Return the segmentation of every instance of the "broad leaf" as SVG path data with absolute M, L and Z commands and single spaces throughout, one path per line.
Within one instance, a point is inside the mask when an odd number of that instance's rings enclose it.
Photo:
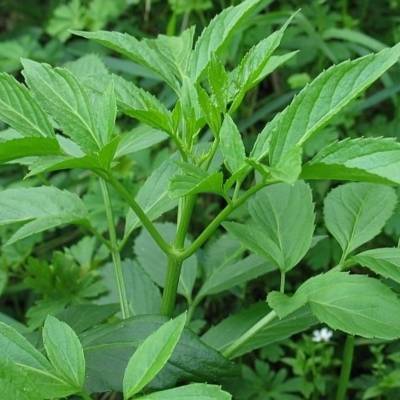
M 40 232 L 60 225 L 74 223 L 86 223 L 87 219 L 87 212 L 83 203 L 78 196 L 70 192 L 60 190 L 53 187 L 38 187 L 34 188 L 28 188 L 6 189 L 0 193 L 0 225 L 4 225 L 19 222 L 25 222 L 25 225 L 18 229 L 6 244 L 9 244 L 38 232 Z
M 364 181 L 378 183 L 400 185 L 400 144 L 395 139 L 389 138 L 360 138 L 358 139 L 347 139 L 337 142 L 332 143 L 325 147 L 309 162 L 304 166 L 300 177 L 306 179 L 323 179 L 346 180 Z
M 164 213 L 176 207 L 179 202 L 175 199 L 170 199 L 168 188 L 170 178 L 179 172 L 178 166 L 171 160 L 166 160 L 156 169 L 152 173 L 140 189 L 135 199 L 136 201 L 146 214 L 150 220 L 154 220 L 161 216 Z M 141 226 L 140 220 L 132 210 L 129 210 L 125 227 L 124 237 L 125 237 L 131 234 L 133 230 Z
M 166 59 L 165 56 L 155 49 L 150 40 L 144 41 L 145 40 L 139 41 L 131 35 L 115 32 L 100 31 L 96 32 L 89 32 L 73 31 L 74 34 L 92 40 L 120 53 L 140 64 L 146 67 L 167 82 L 170 86 L 176 90 L 179 90 L 179 82 L 177 78 L 171 70 L 170 64 L 170 60 Z
M 143 230 L 135 241 L 134 250 L 137 256 L 139 262 L 146 273 L 150 276 L 153 281 L 161 287 L 164 287 L 167 265 L 167 258 L 163 251 L 159 248 L 146 230 Z M 178 293 L 182 294 L 186 299 L 190 300 L 192 291 L 196 277 L 197 265 L 197 260 L 195 254 L 183 262 L 178 287 Z M 174 242 L 176 231 L 176 225 L 169 223 L 154 224 L 159 232 L 169 244 Z M 189 245 L 190 241 L 186 241 L 185 246 Z
M 366 267 L 375 273 L 392 280 L 400 284 L 400 248 L 379 248 L 365 251 L 354 256 L 350 259 L 365 267 Z
M 343 260 L 352 251 L 373 238 L 380 233 L 383 227 L 394 211 L 397 201 L 397 195 L 393 188 L 381 185 L 369 183 L 349 183 L 340 186 L 334 189 L 326 196 L 324 206 L 324 217 L 327 228 L 339 243 L 343 251 Z
M 307 303 L 308 299 L 306 295 L 296 293 L 294 296 L 290 297 L 281 292 L 273 291 L 269 293 L 267 298 L 269 306 L 275 311 L 279 318 L 283 318 L 289 315 L 303 307 Z
M 228 170 L 233 175 L 241 169 L 245 165 L 245 150 L 241 135 L 236 125 L 230 116 L 226 114 L 220 130 L 220 145 L 222 154 L 224 159 L 224 163 Z
M 377 79 L 398 60 L 400 53 L 400 44 L 392 48 L 351 61 L 346 61 L 330 68 L 318 76 L 310 85 L 306 86 L 285 110 L 276 116 L 272 122 L 268 124 L 267 131 L 271 133 L 270 150 L 270 162 L 272 166 L 276 165 L 282 157 L 286 157 L 287 152 L 295 145 L 301 145 L 326 124 L 353 99 L 363 91 Z
M 62 378 L 58 375 L 48 360 L 37 350 L 20 334 L 14 329 L 6 324 L 0 323 L 0 360 L 7 359 L 22 370 L 22 375 L 26 375 L 29 380 L 41 383 L 35 386 L 36 390 L 38 391 L 43 399 L 50 399 L 68 396 L 76 392 L 75 388 L 69 384 Z
M 0 164 L 16 160 L 25 157 L 52 155 L 61 155 L 65 153 L 60 148 L 58 141 L 52 138 L 25 137 L 16 139 L 8 140 L 4 142 L 0 142 Z
M 37 137 L 47 137 L 54 138 L 54 132 L 50 121 L 47 114 L 39 105 L 25 86 L 17 82 L 15 78 L 3 72 L 0 76 L 0 119 L 2 120 L 24 136 Z
M 46 319 L 43 330 L 43 343 L 50 361 L 56 370 L 64 379 L 67 382 L 78 391 L 82 390 L 85 379 L 85 361 L 82 347 L 74 331 L 68 325 L 49 315 Z
M 254 304 L 249 308 L 231 316 L 214 326 L 202 336 L 202 340 L 208 345 L 222 352 L 230 346 L 235 341 L 247 332 L 271 311 L 266 302 L 264 302 Z M 295 312 L 287 317 L 280 319 L 276 318 L 262 330 L 257 333 L 239 348 L 230 358 L 235 358 L 272 343 L 282 340 L 307 329 L 318 322 L 316 318 L 312 315 L 308 305 Z
M 226 392 L 221 390 L 222 389 L 218 386 L 199 383 L 197 384 L 192 384 L 180 387 L 154 393 L 140 397 L 140 399 L 147 400 L 184 400 L 188 399 L 193 400 L 228 400 L 232 398 L 230 394 Z
M 168 321 L 168 318 L 158 315 L 144 315 L 130 318 L 95 328 L 91 332 L 87 332 L 82 340 L 84 349 L 87 368 L 86 388 L 88 392 L 102 392 L 112 390 L 122 391 L 121 385 L 126 366 L 136 348 L 151 334 Z M 194 334 L 185 328 L 175 349 L 167 363 L 153 381 L 149 383 L 148 388 L 159 390 L 175 386 L 177 382 L 188 381 L 212 381 L 223 376 L 232 375 L 232 364 L 219 353 L 206 345 Z
M 230 7 L 225 9 L 210 22 L 208 26 L 204 29 L 196 42 L 194 50 L 190 56 L 188 72 L 193 81 L 198 81 L 207 67 L 214 55 L 218 55 L 220 51 L 229 39 L 238 28 L 242 22 L 248 17 L 261 0 L 247 0 L 235 7 Z
M 311 245 L 314 228 L 314 206 L 312 200 L 312 196 L 310 187 L 302 181 L 298 181 L 295 185 L 291 186 L 283 183 L 267 187 L 259 192 L 249 200 L 249 211 L 251 216 L 258 226 L 268 237 L 269 241 L 265 243 L 265 251 L 269 253 L 270 258 L 281 271 L 286 272 L 293 268 L 305 255 Z
M 129 361 L 125 371 L 123 382 L 123 387 L 124 399 L 128 399 L 142 390 L 159 372 L 164 366 L 168 360 L 176 346 L 183 330 L 186 320 L 186 313 L 164 324 L 148 337 L 138 348 Z
M 100 149 L 106 144 L 102 139 L 97 129 L 96 122 L 96 118 L 94 114 L 93 105 L 85 87 L 71 72 L 65 69 L 57 68 L 53 69 L 48 64 L 42 64 L 29 60 L 23 60 L 24 71 L 23 72 L 28 85 L 33 92 L 40 103 L 46 110 L 57 122 L 63 132 L 77 143 L 86 154 Z
M 339 329 L 350 334 L 362 336 L 368 338 L 376 338 L 388 340 L 392 340 L 400 337 L 400 320 L 398 316 L 400 301 L 396 293 L 390 290 L 388 286 L 375 279 L 362 275 L 352 275 L 342 272 L 332 272 L 313 277 L 300 286 L 294 296 L 306 296 L 313 314 L 322 322 L 334 329 Z

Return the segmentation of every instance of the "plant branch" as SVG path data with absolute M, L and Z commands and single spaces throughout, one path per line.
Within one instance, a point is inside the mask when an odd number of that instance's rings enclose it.
M 107 217 L 110 240 L 111 248 L 111 254 L 114 266 L 115 271 L 120 303 L 121 310 L 122 316 L 124 319 L 129 317 L 129 307 L 126 292 L 124 279 L 123 274 L 121 261 L 120 254 L 118 250 L 118 246 L 113 215 L 112 207 L 106 182 L 102 179 L 100 179 L 100 186 L 102 191 L 103 199 L 105 205 L 105 209 Z
M 163 252 L 167 254 L 171 254 L 171 246 L 167 243 L 154 226 L 143 210 L 135 200 L 120 182 L 110 173 L 109 173 L 107 177 L 107 181 L 112 185 L 119 194 L 128 204 L 135 213 L 143 225 Z
M 227 358 L 232 358 L 240 347 L 244 345 L 258 333 L 274 320 L 277 316 L 274 310 L 273 310 L 258 322 L 251 328 L 240 337 L 233 342 L 229 347 L 222 352 L 222 355 Z
M 339 383 L 336 396 L 336 400 L 345 400 L 346 396 L 346 393 L 349 382 L 354 352 L 354 335 L 347 335 L 343 353 L 343 360 L 339 379 Z

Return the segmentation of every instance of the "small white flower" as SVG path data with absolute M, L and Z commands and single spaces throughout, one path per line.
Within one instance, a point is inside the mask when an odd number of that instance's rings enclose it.
M 333 334 L 333 332 L 325 327 L 320 330 L 314 330 L 313 333 L 312 341 L 315 342 L 320 342 L 324 341 L 326 342 L 330 340 Z

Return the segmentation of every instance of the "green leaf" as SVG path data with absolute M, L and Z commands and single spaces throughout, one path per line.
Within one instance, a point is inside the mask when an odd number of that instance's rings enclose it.
M 156 51 L 153 44 L 149 40 L 145 41 L 144 40 L 140 41 L 130 35 L 117 32 L 109 32 L 105 31 L 91 32 L 73 31 L 73 34 L 93 40 L 125 56 L 146 67 L 167 82 L 171 87 L 177 91 L 179 90 L 179 82 L 170 67 L 171 61 L 158 51 Z
M 246 156 L 243 142 L 241 138 L 241 135 L 236 125 L 230 116 L 226 114 L 220 130 L 220 146 L 222 154 L 224 159 L 224 163 L 227 168 L 232 175 L 239 171 L 242 167 L 246 165 L 245 160 Z
M 220 112 L 225 112 L 228 99 L 229 79 L 229 75 L 225 69 L 223 64 L 215 55 L 211 55 L 211 59 L 208 66 L 208 79 L 212 92 L 214 96 Z
M 169 181 L 171 177 L 178 173 L 179 170 L 177 165 L 170 160 L 166 160 L 156 169 L 152 173 L 140 189 L 135 199 L 152 222 L 166 212 L 176 207 L 179 202 L 175 199 L 171 199 L 168 192 Z M 127 217 L 124 236 L 125 237 L 131 234 L 133 230 L 141 226 L 140 220 L 132 210 L 129 210 Z
M 222 265 L 214 265 L 211 273 L 204 283 L 196 297 L 201 298 L 212 294 L 216 294 L 242 284 L 274 270 L 276 269 L 271 263 L 265 262 L 265 260 L 255 255 L 251 255 L 243 259 L 233 263 L 222 263 Z
M 292 146 L 301 145 L 326 124 L 353 99 L 356 97 L 377 79 L 398 60 L 400 53 L 400 45 L 352 61 L 346 61 L 330 68 L 318 76 L 310 85 L 306 86 L 285 110 L 279 114 L 268 124 L 267 129 L 271 133 L 270 152 L 270 162 L 273 167 L 288 153 Z
M 50 399 L 68 396 L 76 392 L 75 388 L 70 385 L 61 378 L 56 372 L 48 360 L 37 350 L 20 334 L 13 328 L 3 323 L 0 323 L 0 360 L 6 359 L 12 362 L 14 365 L 22 370 L 22 375 L 26 375 L 28 379 L 34 382 L 41 382 L 34 387 L 40 394 L 42 399 Z M 7 362 L 3 360 L 0 364 Z M 15 368 L 12 367 L 15 373 Z
M 368 250 L 352 257 L 351 260 L 369 269 L 375 273 L 392 280 L 400 284 L 400 248 L 379 248 L 377 249 Z
M 82 390 L 85 379 L 85 361 L 82 347 L 76 334 L 68 325 L 54 317 L 48 316 L 44 324 L 43 333 L 43 343 L 50 361 L 60 375 L 73 387 L 78 391 Z
M 4 73 L 0 73 L 0 91 L 1 95 L 0 102 L 0 118 L 5 122 L 24 136 L 37 137 L 44 137 L 54 138 L 54 131 L 47 115 L 25 86 L 21 84 L 13 77 Z
M 244 97 L 245 93 L 257 84 L 262 79 L 266 77 L 265 73 L 269 71 L 267 67 L 273 53 L 280 43 L 282 39 L 284 32 L 296 14 L 293 14 L 280 30 L 276 31 L 266 38 L 262 40 L 249 51 L 242 59 L 235 75 L 234 83 L 235 91 L 232 104 L 230 108 L 230 113 L 237 109 Z
M 168 321 L 168 318 L 158 315 L 142 315 L 129 318 L 122 321 L 114 322 L 93 329 L 85 334 L 82 343 L 84 348 L 87 370 L 86 390 L 90 393 L 95 392 L 102 392 L 112 390 L 122 391 L 122 382 L 126 366 L 132 354 L 140 344 L 151 334 Z M 176 386 L 177 382 L 190 381 L 212 381 L 223 376 L 232 375 L 232 364 L 214 349 L 207 346 L 193 333 L 185 328 L 177 345 L 167 363 L 159 373 L 148 385 L 148 389 L 159 390 Z
M 269 293 L 267 298 L 268 304 L 275 311 L 279 318 L 283 318 L 289 315 L 303 307 L 307 303 L 308 299 L 306 295 L 302 294 L 295 294 L 294 296 L 290 297 L 281 292 L 273 291 Z
M 100 138 L 100 143 L 106 144 L 111 141 L 114 130 L 117 111 L 117 108 L 113 82 L 108 84 L 105 90 L 101 95 L 95 109 L 96 110 L 95 115 L 96 132 L 97 132 Z
M 325 179 L 366 181 L 368 182 L 400 185 L 400 144 L 394 138 L 359 138 L 357 139 L 347 139 L 337 142 L 333 142 L 325 147 L 309 162 L 304 166 L 300 177 L 306 179 Z
M 265 167 L 272 177 L 280 181 L 293 185 L 298 179 L 301 172 L 302 156 L 302 151 L 301 147 L 297 146 L 293 146 L 286 154 L 286 156 L 280 160 L 274 167 Z
M 397 316 L 400 303 L 399 297 L 384 284 L 377 280 L 363 275 L 352 275 L 342 272 L 333 272 L 326 274 L 322 274 L 312 278 L 303 283 L 295 294 L 307 295 L 309 304 L 314 315 L 322 322 L 334 329 L 339 329 L 347 333 L 368 338 L 376 338 L 388 340 L 399 338 L 400 334 L 400 320 Z
M 311 245 L 314 228 L 314 209 L 310 186 L 299 180 L 295 185 L 291 186 L 283 183 L 270 186 L 263 189 L 249 200 L 249 213 L 257 225 L 256 229 L 250 228 L 242 231 L 236 229 L 237 238 L 245 245 L 251 241 L 258 246 L 258 254 L 264 256 L 276 265 L 281 271 L 286 272 L 292 269 L 305 255 Z M 246 233 L 251 233 L 249 238 Z
M 0 193 L 0 225 L 5 225 L 17 222 L 25 222 L 25 225 L 17 230 L 7 243 L 9 244 L 38 232 L 64 224 L 83 223 L 87 222 L 87 211 L 81 199 L 76 195 L 67 191 L 63 191 L 53 187 L 38 187 L 34 188 L 26 188 L 6 189 Z
M 271 311 L 266 302 L 254 303 L 250 308 L 230 316 L 218 324 L 214 326 L 201 337 L 203 342 L 221 352 L 229 347 L 230 345 L 247 332 Z M 286 317 L 281 319 L 276 318 L 263 329 L 256 334 L 233 354 L 231 358 L 235 358 L 272 343 L 282 340 L 300 332 L 304 331 L 317 323 L 317 319 L 311 314 L 310 308 L 306 306 Z
M 342 259 L 345 259 L 350 252 L 378 235 L 387 221 L 393 213 L 397 202 L 397 196 L 393 188 L 381 185 L 369 183 L 349 183 L 340 186 L 334 189 L 326 196 L 324 204 L 324 216 L 326 227 L 339 243 L 343 251 L 343 255 Z
M 135 241 L 134 250 L 138 260 L 144 270 L 158 286 L 164 287 L 165 281 L 167 261 L 166 255 L 162 251 L 157 245 L 146 230 L 142 231 Z M 178 286 L 178 293 L 182 295 L 190 301 L 192 291 L 196 277 L 197 267 L 197 258 L 193 255 L 184 261 L 183 264 Z M 173 223 L 154 224 L 159 232 L 169 244 L 174 241 L 176 231 L 176 227 Z M 189 245 L 190 241 L 186 241 L 185 246 Z
M 139 125 L 139 126 L 126 133 L 124 133 L 121 137 L 116 154 L 116 157 L 120 157 L 124 155 L 131 154 L 144 149 L 148 148 L 165 140 L 169 137 L 165 132 L 150 127 L 145 125 Z
M 85 87 L 70 71 L 60 68 L 52 69 L 48 64 L 42 64 L 29 60 L 25 59 L 22 61 L 24 68 L 23 74 L 28 85 L 39 102 L 56 121 L 59 125 L 62 131 L 79 145 L 85 153 L 93 152 L 102 148 L 105 144 L 97 131 L 96 120 L 93 109 L 93 105 Z
M 142 390 L 159 372 L 164 366 L 168 360 L 176 346 L 183 330 L 186 320 L 186 314 L 183 314 L 178 317 L 166 323 L 159 328 L 142 343 L 130 359 L 126 368 L 123 381 L 123 389 L 124 399 L 128 399 Z
M 248 0 L 235 7 L 229 7 L 225 9 L 211 21 L 207 27 L 202 32 L 196 43 L 190 58 L 188 72 L 192 80 L 196 82 L 200 80 L 204 72 L 207 68 L 213 56 L 218 55 L 223 47 L 237 30 L 242 22 L 248 17 L 258 4 L 260 0 Z
M 64 154 L 59 145 L 58 140 L 51 138 L 27 137 L 23 137 L 23 138 L 8 140 L 4 142 L 0 142 L 0 164 L 16 160 L 25 157 L 52 155 L 59 155 Z
M 228 400 L 232 398 L 230 394 L 226 392 L 221 390 L 219 386 L 198 383 L 184 386 L 150 394 L 140 397 L 140 399 L 147 400 L 188 400 L 186 399 L 195 400 Z

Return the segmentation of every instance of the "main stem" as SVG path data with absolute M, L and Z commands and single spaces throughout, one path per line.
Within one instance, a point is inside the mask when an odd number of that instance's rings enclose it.
M 347 388 L 349 383 L 351 371 L 354 352 L 354 340 L 355 340 L 353 335 L 348 335 L 345 344 L 343 354 L 343 359 L 339 381 L 338 389 L 336 396 L 336 400 L 345 400 Z
M 103 199 L 105 206 L 106 213 L 111 247 L 111 254 L 113 262 L 115 272 L 120 304 L 122 316 L 124 319 L 129 317 L 129 308 L 124 280 L 120 255 L 118 248 L 117 236 L 116 235 L 115 226 L 110 198 L 106 182 L 100 178 L 100 186 L 102 191 Z

